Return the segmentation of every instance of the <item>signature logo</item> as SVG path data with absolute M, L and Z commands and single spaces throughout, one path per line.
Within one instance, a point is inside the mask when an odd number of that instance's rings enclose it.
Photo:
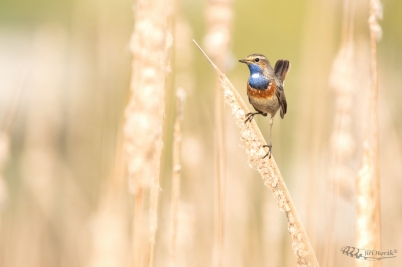
M 376 261 L 377 261 L 388 258 L 395 258 L 396 256 L 395 254 L 399 251 L 395 250 L 380 251 L 374 250 L 361 249 L 354 247 L 349 246 L 345 246 L 341 248 L 341 252 L 345 255 L 359 259 L 363 260 Z

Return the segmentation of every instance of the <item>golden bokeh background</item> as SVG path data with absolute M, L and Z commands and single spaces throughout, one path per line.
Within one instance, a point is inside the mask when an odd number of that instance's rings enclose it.
M 0 167 L 0 266 L 10 267 L 97 266 L 131 266 L 132 251 L 131 238 L 134 200 L 125 173 L 122 144 L 125 105 L 129 102 L 131 65 L 130 40 L 133 31 L 135 2 L 126 0 L 60 0 L 2 0 L 0 4 Z M 368 1 L 354 1 L 353 56 L 353 81 L 338 74 L 334 61 L 341 47 L 345 1 L 290 1 L 232 1 L 233 23 L 230 36 L 231 51 L 225 62 L 225 73 L 246 101 L 246 82 L 250 71 L 237 61 L 253 53 L 263 53 L 274 64 L 277 59 L 289 59 L 293 67 L 287 76 L 285 90 L 288 101 L 288 113 L 283 121 L 277 115 L 273 129 L 273 154 L 290 191 L 321 266 L 327 252 L 331 254 L 329 266 L 353 266 L 357 260 L 342 254 L 340 248 L 355 245 L 355 181 L 361 163 L 370 79 L 370 50 L 368 20 Z M 182 167 L 178 246 L 180 266 L 210 266 L 213 261 L 214 225 L 215 127 L 215 96 L 216 77 L 211 67 L 192 42 L 196 40 L 210 53 L 214 48 L 204 39 L 209 27 L 206 22 L 208 1 L 187 0 L 175 3 L 177 7 L 168 29 L 172 32 L 171 71 L 166 80 L 164 131 L 161 165 L 157 236 L 154 266 L 166 266 L 169 262 L 169 224 L 171 192 L 173 127 L 176 106 L 175 91 L 181 86 L 187 94 L 182 123 Z M 225 266 L 296 266 L 285 216 L 277 208 L 271 193 L 263 184 L 258 173 L 249 167 L 244 151 L 239 145 L 239 133 L 230 112 L 226 107 L 225 122 L 226 204 Z M 397 0 L 383 0 L 382 38 L 378 44 L 382 250 L 402 250 L 402 138 L 402 109 L 399 102 L 402 97 L 402 2 Z M 336 96 L 330 85 L 334 83 L 351 87 L 352 105 L 350 131 L 352 138 L 350 157 L 345 163 L 347 169 L 340 180 L 334 180 L 331 174 L 331 134 L 334 130 Z M 269 137 L 269 118 L 256 116 L 256 120 L 265 137 Z M 339 193 L 335 195 L 335 209 L 329 206 L 332 183 L 339 185 Z M 382 260 L 383 267 L 399 266 L 401 254 L 395 258 Z M 118 203 L 108 207 L 111 193 L 119 194 Z

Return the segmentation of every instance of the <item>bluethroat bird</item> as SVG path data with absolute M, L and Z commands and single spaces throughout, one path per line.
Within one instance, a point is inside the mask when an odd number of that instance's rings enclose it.
M 264 147 L 268 147 L 269 151 L 263 158 L 269 155 L 271 159 L 272 149 L 272 132 L 273 120 L 276 113 L 280 108 L 280 115 L 283 120 L 287 110 L 287 104 L 284 89 L 284 82 L 286 75 L 290 68 L 290 64 L 288 60 L 278 60 L 273 69 L 267 58 L 261 54 L 253 54 L 244 59 L 238 61 L 247 64 L 250 71 L 250 76 L 247 83 L 247 93 L 249 101 L 257 112 L 251 112 L 246 115 L 245 123 L 250 122 L 255 115 L 259 114 L 264 116 L 271 115 L 270 124 L 270 145 L 264 145 Z

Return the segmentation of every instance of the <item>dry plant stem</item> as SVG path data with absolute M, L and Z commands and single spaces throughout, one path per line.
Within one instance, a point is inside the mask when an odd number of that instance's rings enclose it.
M 354 66 L 355 62 L 354 55 L 354 43 L 353 39 L 354 27 L 355 2 L 348 0 L 344 0 L 343 23 L 342 38 L 341 47 L 333 63 L 330 79 L 330 86 L 333 91 L 335 110 L 334 124 L 331 136 L 330 151 L 330 157 L 328 179 L 330 189 L 329 200 L 327 242 L 325 252 L 322 263 L 329 267 L 333 266 L 334 262 L 334 255 L 338 250 L 334 247 L 336 244 L 335 240 L 337 230 L 336 225 L 338 214 L 337 200 L 341 192 L 341 185 L 347 181 L 351 181 L 356 175 L 349 166 L 348 163 L 353 155 L 355 145 L 355 141 L 352 132 L 352 122 L 353 98 L 356 86 L 354 81 L 356 74 Z M 343 77 L 344 83 L 339 84 L 339 77 Z M 350 183 L 350 188 L 354 185 Z M 343 186 L 347 189 L 352 190 Z
M 151 188 L 150 193 L 150 197 L 149 218 L 149 226 L 150 230 L 149 245 L 149 249 L 148 266 L 151 267 L 153 266 L 154 252 L 155 244 L 156 240 L 157 220 L 157 216 L 158 200 L 160 187 L 159 186 L 159 181 L 158 180 Z M 159 173 L 159 169 L 158 167 L 158 171 Z
M 370 13 L 369 22 L 371 50 L 371 89 L 369 95 L 368 117 L 367 134 L 364 144 L 364 151 L 361 168 L 357 180 L 357 221 L 356 246 L 361 248 L 381 250 L 380 237 L 380 188 L 379 165 L 379 138 L 378 105 L 378 91 L 377 68 L 377 42 L 381 33 L 381 29 L 378 23 L 378 19 L 382 17 L 381 3 L 377 0 L 370 0 Z M 367 262 L 358 261 L 355 266 L 369 266 Z M 381 266 L 381 261 L 375 261 L 375 267 Z
M 223 97 L 222 93 L 219 89 L 217 84 L 215 97 L 215 128 L 216 130 L 215 135 L 216 157 L 215 198 L 215 231 L 214 258 L 213 266 L 220 267 L 224 266 L 224 251 L 225 229 L 225 218 L 226 180 L 225 171 L 226 173 L 225 140 L 225 117 L 223 107 Z
M 235 88 L 227 78 L 216 66 L 194 40 L 193 41 L 197 46 L 214 68 L 218 75 L 219 80 L 225 96 L 225 102 L 231 109 L 237 124 L 240 129 L 241 140 L 248 156 L 249 164 L 260 172 L 265 185 L 272 190 L 274 197 L 277 201 L 279 209 L 286 213 L 288 221 L 288 229 L 292 239 L 292 248 L 297 259 L 297 266 L 319 266 L 305 230 L 298 215 L 288 190 L 277 166 L 273 158 L 263 158 L 266 152 L 262 146 L 267 145 L 257 125 L 254 120 L 249 123 L 244 123 L 245 118 L 245 114 L 249 112 L 248 108 Z
M 144 234 L 143 227 L 144 229 L 143 198 L 144 198 L 143 193 L 143 188 L 140 186 L 138 186 L 135 195 L 134 211 L 133 228 L 133 237 L 132 235 L 133 241 L 133 266 L 143 266 L 144 254 L 143 239 L 144 241 Z
M 213 257 L 213 267 L 220 267 L 224 266 L 225 250 L 225 242 L 226 188 L 226 136 L 226 116 L 224 107 L 223 94 L 219 87 L 219 81 L 217 81 L 215 95 L 215 159 L 216 163 L 215 174 L 215 239 Z M 223 69 L 227 60 L 230 51 L 231 29 L 233 14 L 233 0 L 209 0 L 206 13 L 208 32 L 205 38 L 206 47 L 208 47 L 207 51 L 210 51 L 213 58 L 219 68 Z
M 169 51 L 172 41 L 171 36 L 167 29 L 171 9 L 170 1 L 160 0 L 138 0 L 135 7 L 135 27 L 131 42 L 131 50 L 133 54 L 131 85 L 131 98 L 126 109 L 126 120 L 124 128 L 124 146 L 126 151 L 130 189 L 133 194 L 143 194 L 149 187 L 149 241 L 148 252 L 142 252 L 145 245 L 143 239 L 142 219 L 133 219 L 133 249 L 141 248 L 140 252 L 133 250 L 133 266 L 142 267 L 142 262 L 135 262 L 145 254 L 149 255 L 147 260 L 148 266 L 152 266 L 157 225 L 157 208 L 158 201 L 160 160 L 162 148 L 162 127 L 165 108 L 165 78 L 169 68 Z M 135 206 L 134 217 L 142 218 L 143 197 L 137 195 Z
M 376 237 L 375 243 L 375 247 L 377 250 L 381 250 L 380 223 L 380 182 L 379 159 L 379 120 L 378 97 L 378 86 L 377 63 L 377 42 L 378 34 L 372 26 L 370 31 L 371 51 L 371 64 L 372 84 L 371 88 L 372 100 L 372 110 L 373 114 L 372 135 L 373 152 L 374 172 L 374 190 L 375 212 L 375 223 L 376 227 L 374 233 Z M 376 1 L 371 0 L 370 3 L 370 9 L 371 17 L 375 16 L 376 11 L 374 6 Z M 380 261 L 376 261 L 376 266 L 381 266 Z
M 180 198 L 180 192 L 181 170 L 181 139 L 182 141 L 181 132 L 181 124 L 184 101 L 185 101 L 185 93 L 183 89 L 178 89 L 177 94 L 177 106 L 175 123 L 174 128 L 173 161 L 172 188 L 171 220 L 170 224 L 171 226 L 170 267 L 174 267 L 177 266 L 177 239 L 178 221 L 178 217 Z

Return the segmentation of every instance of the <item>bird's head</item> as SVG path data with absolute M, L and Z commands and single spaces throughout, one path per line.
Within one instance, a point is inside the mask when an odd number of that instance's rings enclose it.
M 239 62 L 247 64 L 248 68 L 249 67 L 251 75 L 255 73 L 262 73 L 264 69 L 271 65 L 270 64 L 268 60 L 264 55 L 260 54 L 251 54 L 245 59 L 239 60 Z

